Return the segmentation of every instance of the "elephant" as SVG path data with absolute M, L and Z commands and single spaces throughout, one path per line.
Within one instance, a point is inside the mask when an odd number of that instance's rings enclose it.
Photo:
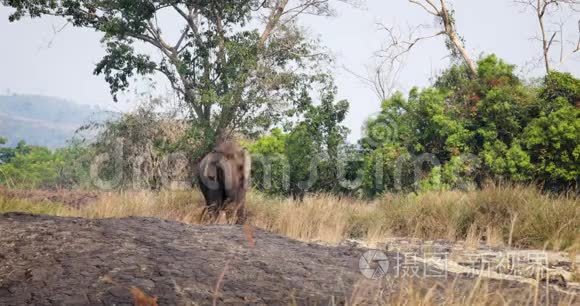
M 207 212 L 209 212 L 213 220 L 217 219 L 222 212 L 226 211 L 229 220 L 234 212 L 236 216 L 236 223 L 241 224 L 245 222 L 246 215 L 245 210 L 245 199 L 246 193 L 250 186 L 251 159 L 250 154 L 247 150 L 240 147 L 236 142 L 227 140 L 220 143 L 209 153 L 202 158 L 197 167 L 197 177 L 200 188 L 207 203 L 201 216 L 202 222 Z

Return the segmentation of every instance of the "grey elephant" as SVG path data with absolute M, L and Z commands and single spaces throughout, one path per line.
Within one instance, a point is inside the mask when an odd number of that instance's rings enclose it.
M 218 218 L 221 213 L 225 211 L 229 220 L 235 214 L 236 223 L 240 224 L 245 222 L 245 199 L 246 193 L 250 186 L 251 157 L 249 152 L 241 147 L 234 141 L 224 141 L 219 144 L 199 162 L 197 169 L 197 178 L 206 202 L 206 206 L 201 217 L 202 221 L 208 213 L 214 221 Z

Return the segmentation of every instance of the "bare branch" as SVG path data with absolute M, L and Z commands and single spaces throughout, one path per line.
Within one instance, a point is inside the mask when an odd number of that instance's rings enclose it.
M 221 18 L 215 7 L 213 8 L 214 18 L 214 22 L 216 26 L 218 35 L 218 57 L 221 62 L 222 65 L 224 65 L 226 61 L 225 48 L 225 37 L 222 19 Z
M 53 23 L 52 27 L 51 25 L 53 34 L 49 41 L 47 42 L 46 47 L 47 48 L 51 48 L 55 40 L 57 35 L 66 29 L 68 25 L 72 24 L 68 21 L 58 28 L 57 29 Z M 42 46 L 38 48 L 40 49 L 39 50 L 43 48 Z
M 578 0 L 514 0 L 515 3 L 531 8 L 536 16 L 540 32 L 542 47 L 542 51 L 546 73 L 549 73 L 551 69 L 550 64 L 550 52 L 556 36 L 559 32 L 561 37 L 560 64 L 563 64 L 564 58 L 569 57 L 563 55 L 564 51 L 563 31 L 563 26 L 560 24 L 560 30 L 553 33 L 549 37 L 545 24 L 547 15 L 549 15 L 553 8 L 557 8 L 564 4 L 569 5 L 572 10 L 576 11 L 575 7 L 580 3 Z M 575 50 L 579 49 L 576 46 Z M 576 51 L 571 52 L 575 53 Z
M 424 40 L 436 37 L 442 35 L 446 34 L 444 30 L 437 33 L 430 35 L 424 36 L 414 37 L 413 31 L 409 36 L 408 40 L 403 40 L 395 34 L 394 29 L 381 24 L 380 26 L 388 33 L 390 41 L 388 45 L 379 52 L 379 57 L 389 61 L 392 64 L 398 60 L 402 56 L 410 52 L 413 47 L 420 42 Z M 416 30 L 421 27 L 419 27 L 414 30 Z
M 298 12 L 304 12 L 309 9 L 313 10 L 309 14 L 322 15 L 329 15 L 333 13 L 328 6 L 329 0 L 304 0 L 300 4 L 295 7 L 288 9 L 284 12 L 284 15 L 293 13 Z
M 172 5 L 172 6 L 178 13 L 187 23 L 192 31 L 195 33 L 199 32 L 198 31 L 197 27 L 194 20 L 193 13 L 193 9 L 188 12 L 190 13 L 187 13 L 177 5 Z
M 327 16 L 333 13 L 327 8 L 323 8 L 322 5 L 327 5 L 329 0 L 307 0 L 306 2 L 299 5 L 293 8 L 286 10 L 283 14 L 283 16 L 290 15 L 290 16 L 285 18 L 284 24 L 291 22 L 299 16 L 305 14 L 316 15 L 318 16 L 323 15 Z M 313 12 L 309 12 L 309 10 L 313 8 L 317 10 Z
M 363 76 L 344 66 L 342 68 L 355 77 L 365 85 L 371 88 L 374 92 L 378 99 L 382 101 L 387 99 L 394 93 L 401 71 L 404 66 L 404 59 L 396 62 L 391 62 L 384 60 L 380 60 L 380 61 L 367 68 L 367 76 Z
M 579 53 L 580 51 L 580 19 L 578 22 L 578 40 L 577 40 L 575 48 L 569 53 L 565 55 L 563 55 L 563 46 L 559 64 L 557 65 L 559 66 L 563 65 L 568 59 L 577 53 Z
M 408 1 L 412 3 L 418 5 L 424 9 L 427 12 L 432 15 L 437 16 L 439 15 L 439 11 L 438 9 L 431 1 L 427 0 L 427 1 L 431 6 L 431 8 L 430 8 L 424 3 L 419 0 L 410 0 Z
M 576 52 L 580 51 L 580 18 L 578 21 L 578 38 L 574 52 Z
M 403 51 L 398 54 L 394 54 L 396 59 L 400 54 L 408 53 L 417 43 L 425 39 L 431 38 L 442 35 L 446 35 L 449 40 L 452 44 L 453 48 L 452 52 L 457 51 L 469 69 L 469 72 L 472 77 L 477 77 L 477 68 L 475 63 L 465 47 L 461 38 L 457 32 L 455 26 L 454 21 L 446 4 L 445 0 L 439 0 L 439 7 L 434 0 L 407 0 L 411 3 L 420 7 L 429 14 L 438 18 L 443 26 L 442 30 L 432 35 L 410 39 L 405 42 L 407 47 L 403 49 Z
M 555 38 L 558 32 L 554 32 L 551 37 L 547 45 L 547 47 L 549 50 L 551 46 L 554 41 Z
M 165 41 L 161 36 L 161 32 L 158 26 L 151 21 L 153 20 L 147 20 L 148 26 L 146 29 L 153 37 L 157 42 L 160 47 L 160 49 L 164 49 L 170 53 L 175 53 L 176 51 L 173 46 L 171 46 L 167 43 Z
M 182 34 L 174 47 L 173 48 L 178 51 L 176 52 L 179 53 L 180 51 L 181 45 L 189 33 L 190 28 L 187 26 L 186 26 L 183 31 Z

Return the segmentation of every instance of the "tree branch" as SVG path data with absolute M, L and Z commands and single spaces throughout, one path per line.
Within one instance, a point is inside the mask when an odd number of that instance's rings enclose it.
M 178 13 L 187 23 L 191 29 L 194 33 L 197 33 L 197 27 L 195 24 L 191 11 L 188 14 L 176 5 L 175 4 L 171 6 L 178 12 Z
M 226 64 L 225 47 L 225 37 L 223 25 L 222 20 L 218 12 L 217 12 L 215 7 L 214 6 L 212 12 L 213 10 L 218 36 L 218 58 L 221 63 L 222 66 Z
M 447 33 L 445 31 L 441 31 L 431 35 L 416 37 L 409 37 L 409 40 L 403 41 L 400 40 L 400 37 L 397 37 L 393 29 L 381 24 L 380 26 L 389 34 L 390 44 L 380 52 L 384 54 L 378 56 L 384 58 L 392 64 L 398 60 L 403 55 L 410 52 L 413 47 L 420 42 L 424 40 L 436 37 L 441 35 L 445 35 Z M 409 36 L 413 36 L 412 32 Z
M 263 48 L 266 42 L 279 22 L 280 18 L 284 12 L 286 6 L 289 0 L 277 0 L 276 6 L 272 11 L 268 19 L 268 21 L 262 34 L 259 43 L 259 48 Z
M 432 15 L 437 16 L 439 16 L 439 11 L 437 7 L 429 0 L 427 0 L 427 1 L 433 9 L 432 11 L 427 5 L 426 5 L 418 0 L 409 0 L 409 2 L 410 2 L 417 5 L 421 7 L 427 12 Z
M 551 6 L 557 7 L 563 4 L 570 4 L 573 11 L 574 9 L 574 5 L 578 5 L 580 1 L 576 0 L 514 0 L 515 3 L 532 8 L 536 16 L 540 32 L 542 45 L 542 52 L 546 73 L 549 73 L 551 69 L 550 64 L 550 50 L 553 44 L 555 38 L 558 32 L 554 32 L 550 38 L 548 38 L 548 34 L 545 25 L 545 20 L 546 16 L 550 11 Z M 563 55 L 563 51 L 561 51 L 560 58 L 560 64 L 563 63 L 564 56 Z M 563 30 L 561 26 L 560 32 L 561 34 Z M 560 44 L 564 44 L 563 40 Z
M 178 40 L 176 44 L 173 48 L 178 53 L 180 53 L 181 44 L 182 44 L 184 40 L 187 36 L 189 33 L 190 28 L 186 26 L 184 29 L 182 34 Z

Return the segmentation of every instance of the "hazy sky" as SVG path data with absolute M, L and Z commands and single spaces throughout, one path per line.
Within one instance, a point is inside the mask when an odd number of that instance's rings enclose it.
M 102 78 L 93 75 L 94 64 L 105 54 L 99 40 L 101 35 L 93 31 L 69 27 L 56 35 L 53 31 L 63 25 L 63 20 L 48 18 L 22 21 L 15 23 L 8 23 L 9 9 L 0 6 L 0 36 L 3 42 L 0 46 L 0 93 L 38 94 L 62 97 L 80 103 L 96 105 L 111 109 L 126 110 L 132 108 L 134 98 L 130 94 L 117 103 L 113 103 L 108 90 L 108 86 Z M 353 130 L 350 139 L 355 140 L 360 136 L 361 125 L 368 116 L 378 111 L 380 102 L 372 90 L 344 68 L 366 76 L 367 67 L 373 64 L 375 52 L 386 43 L 386 33 L 379 30 L 377 24 L 398 25 L 404 32 L 408 25 L 426 24 L 434 25 L 434 18 L 405 0 L 368 0 L 361 9 L 337 3 L 337 16 L 329 18 L 311 17 L 303 19 L 303 24 L 329 48 L 336 59 L 335 75 L 340 98 L 347 98 L 352 105 L 346 124 Z M 532 14 L 525 12 L 510 0 L 456 0 L 451 2 L 456 11 L 457 27 L 473 57 L 494 52 L 509 62 L 526 68 L 522 73 L 526 76 L 537 76 L 542 74 L 542 65 L 533 66 L 527 64 L 540 55 L 541 49 L 538 41 L 532 39 L 536 32 L 537 24 Z M 449 64 L 442 37 L 420 43 L 410 54 L 400 75 L 397 88 L 406 92 L 413 85 L 427 86 L 431 77 Z M 554 16 L 553 20 L 568 20 L 567 29 L 568 38 L 573 41 L 579 13 L 575 15 Z M 560 69 L 580 76 L 580 53 L 567 61 Z

